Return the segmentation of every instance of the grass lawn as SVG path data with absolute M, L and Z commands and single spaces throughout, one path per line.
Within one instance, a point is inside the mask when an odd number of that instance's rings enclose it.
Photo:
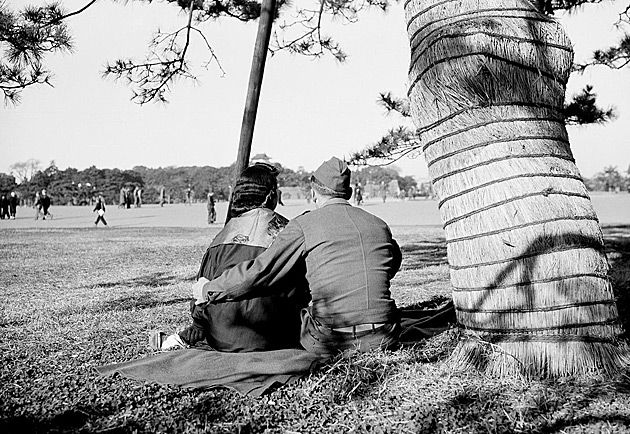
M 591 378 L 550 381 L 487 378 L 475 372 L 457 372 L 445 362 L 457 332 L 448 332 L 418 346 L 391 353 L 355 355 L 337 359 L 309 377 L 260 399 L 244 398 L 226 389 L 193 391 L 177 387 L 141 383 L 117 377 L 98 377 L 93 367 L 148 356 L 147 337 L 151 329 L 173 330 L 188 323 L 189 291 L 205 248 L 219 228 L 123 227 L 105 229 L 52 227 L 21 228 L 0 230 L 0 267 L 2 304 L 0 308 L 0 432 L 209 432 L 216 433 L 395 432 L 630 432 L 630 370 L 612 379 Z M 393 225 L 393 231 L 404 252 L 403 268 L 393 283 L 393 292 L 400 306 L 449 295 L 450 287 L 444 239 L 440 227 Z M 604 227 L 614 285 L 620 297 L 620 310 L 626 319 L 630 285 L 630 225 L 611 225 Z

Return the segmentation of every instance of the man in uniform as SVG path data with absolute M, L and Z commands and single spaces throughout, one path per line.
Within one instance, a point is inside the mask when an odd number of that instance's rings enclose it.
M 211 281 L 200 278 L 192 289 L 198 304 L 226 302 L 258 297 L 272 293 L 283 284 L 295 269 L 304 269 L 312 301 L 301 313 L 300 343 L 308 351 L 324 355 L 331 355 L 343 350 L 356 348 L 360 351 L 368 351 L 375 348 L 394 348 L 398 343 L 400 328 L 399 312 L 389 290 L 390 282 L 400 267 L 402 255 L 385 222 L 360 208 L 352 206 L 348 201 L 353 193 L 350 184 L 351 173 L 345 162 L 333 157 L 318 168 L 310 180 L 317 209 L 293 219 L 280 233 L 270 248 L 255 259 L 236 265 Z

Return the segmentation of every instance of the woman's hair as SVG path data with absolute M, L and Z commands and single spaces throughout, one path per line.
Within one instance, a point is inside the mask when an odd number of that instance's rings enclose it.
M 250 210 L 267 206 L 267 198 L 270 192 L 272 196 L 277 194 L 277 179 L 278 171 L 274 166 L 264 163 L 257 163 L 245 169 L 237 181 L 233 191 L 232 202 L 230 213 L 230 217 L 236 217 Z

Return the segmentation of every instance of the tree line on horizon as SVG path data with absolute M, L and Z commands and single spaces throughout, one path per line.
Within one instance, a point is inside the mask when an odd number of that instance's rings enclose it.
M 185 202 L 188 189 L 192 190 L 196 200 L 205 201 L 209 192 L 213 192 L 216 200 L 228 200 L 233 181 L 234 164 L 226 167 L 198 166 L 165 167 L 151 168 L 143 166 L 136 166 L 128 170 L 91 167 L 81 170 L 74 168 L 59 169 L 53 160 L 45 169 L 36 158 L 10 165 L 11 173 L 0 173 L 0 194 L 7 194 L 14 190 L 21 199 L 23 204 L 30 204 L 34 198 L 35 193 L 45 189 L 55 205 L 88 205 L 97 195 L 102 195 L 108 204 L 118 204 L 121 189 L 138 187 L 143 189 L 143 203 L 158 203 L 160 199 L 160 192 L 163 187 L 165 194 L 173 203 Z M 353 172 L 352 182 L 363 184 L 397 181 L 401 189 L 407 190 L 418 185 L 413 176 L 401 176 L 398 169 L 394 167 L 365 167 Z M 298 187 L 305 191 L 309 189 L 312 172 L 300 168 L 296 171 L 283 166 L 279 163 L 271 163 L 279 169 L 278 182 L 280 187 Z

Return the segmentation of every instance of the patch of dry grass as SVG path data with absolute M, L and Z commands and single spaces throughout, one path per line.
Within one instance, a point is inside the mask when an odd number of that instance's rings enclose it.
M 204 229 L 153 229 L 65 230 L 21 230 L 0 232 L 4 246 L 0 253 L 1 294 L 0 325 L 0 432 L 209 432 L 213 433 L 366 432 L 382 433 L 455 432 L 626 432 L 630 430 L 630 378 L 626 372 L 611 380 L 596 378 L 550 382 L 515 378 L 499 379 L 454 370 L 446 361 L 457 337 L 455 329 L 418 345 L 397 351 L 342 355 L 308 377 L 258 400 L 242 397 L 226 389 L 195 391 L 174 387 L 140 383 L 118 377 L 98 377 L 93 367 L 148 355 L 147 332 L 157 327 L 169 331 L 188 323 L 188 296 L 200 259 L 213 233 Z M 415 227 L 395 227 L 395 235 L 402 247 L 406 258 L 391 290 L 402 306 L 449 295 L 450 289 L 444 242 L 438 229 Z M 613 280 L 623 308 L 630 279 L 630 226 L 607 228 L 606 235 Z

